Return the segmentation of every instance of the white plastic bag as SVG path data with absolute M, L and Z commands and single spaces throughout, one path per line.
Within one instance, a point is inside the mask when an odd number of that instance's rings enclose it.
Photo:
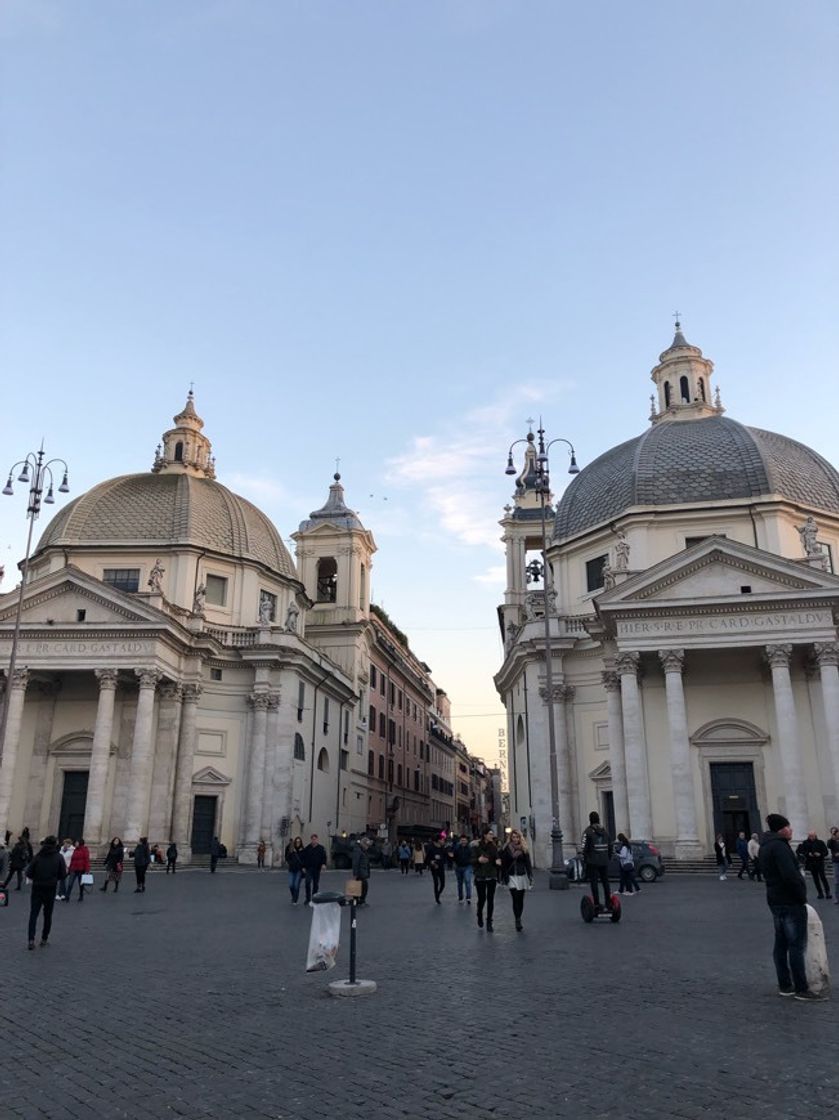
M 808 904 L 806 908 L 808 921 L 807 928 L 807 945 L 805 953 L 805 969 L 809 989 L 816 994 L 826 994 L 830 986 L 830 976 L 823 927 L 822 922 L 815 908 Z
M 337 901 L 313 905 L 312 922 L 307 957 L 306 972 L 312 972 L 329 970 L 335 966 L 340 939 L 341 909 Z

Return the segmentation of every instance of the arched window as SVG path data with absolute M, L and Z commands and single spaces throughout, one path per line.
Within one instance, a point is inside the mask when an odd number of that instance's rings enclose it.
M 335 602 L 337 595 L 337 563 L 333 557 L 325 557 L 318 560 L 317 571 L 317 602 Z
M 704 402 L 707 400 L 704 379 L 705 378 L 699 377 L 698 380 L 699 395 L 700 399 Z
M 303 738 L 299 733 L 296 732 L 294 742 L 294 760 L 305 761 L 305 746 Z
M 688 377 L 685 375 L 680 376 L 680 390 L 681 400 L 684 402 L 690 402 L 690 394 Z
M 664 395 L 665 407 L 670 407 L 671 401 L 671 387 L 669 381 L 665 381 L 663 386 L 664 390 Z
M 178 441 L 175 446 L 174 453 L 174 460 L 177 462 L 183 462 L 183 454 L 184 446 L 182 441 Z
M 328 773 L 329 771 L 329 757 L 325 748 L 321 748 L 318 756 L 317 765 L 318 770 Z

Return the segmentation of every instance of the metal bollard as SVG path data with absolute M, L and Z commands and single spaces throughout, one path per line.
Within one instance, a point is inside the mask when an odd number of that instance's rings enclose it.
M 375 981 L 357 978 L 357 921 L 358 901 L 361 891 L 361 883 L 351 879 L 346 885 L 346 893 L 340 904 L 344 906 L 349 905 L 350 911 L 350 974 L 347 980 L 333 982 L 329 984 L 329 990 L 331 994 L 338 997 L 357 996 L 371 994 L 377 990 L 377 985 Z

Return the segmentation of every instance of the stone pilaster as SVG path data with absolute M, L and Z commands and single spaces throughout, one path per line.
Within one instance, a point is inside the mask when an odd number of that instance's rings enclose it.
M 172 839 L 173 795 L 182 705 L 182 687 L 178 682 L 166 681 L 159 686 L 157 733 L 153 767 L 151 803 L 149 824 L 150 836 L 165 846 Z
M 157 669 L 134 669 L 139 681 L 139 692 L 133 737 L 126 821 L 124 832 L 126 841 L 133 845 L 140 837 L 148 835 L 148 826 L 154 746 L 154 707 L 156 686 L 162 674 Z
M 690 748 L 683 680 L 685 653 L 683 649 L 667 649 L 657 652 L 665 675 L 665 681 L 676 828 L 675 855 L 677 859 L 699 858 L 703 853 L 699 842 L 696 811 L 690 755 Z
M 179 859 L 188 862 L 191 858 L 191 837 L 189 829 L 191 811 L 193 767 L 197 738 L 197 707 L 202 689 L 201 683 L 191 682 L 182 686 L 182 708 L 177 762 L 174 787 L 172 832 L 179 851 Z
M 575 838 L 571 789 L 567 728 L 564 706 L 566 697 L 565 686 L 560 683 L 554 683 L 552 700 L 554 707 L 554 725 L 556 741 L 556 776 L 558 795 L 559 826 L 565 838 L 571 836 Z M 547 687 L 543 685 L 539 688 L 540 697 L 547 703 Z
M 607 670 L 602 672 L 602 682 L 607 695 L 607 707 L 610 763 L 614 809 L 617 830 L 630 834 L 629 813 L 621 700 L 621 686 L 619 674 L 613 670 Z
M 644 739 L 640 690 L 638 678 L 640 655 L 637 651 L 618 654 L 616 661 L 616 669 L 620 676 L 622 713 L 626 769 L 627 791 L 631 837 L 638 839 L 652 839 L 652 823 L 646 751 L 646 745 Z
M 785 801 L 785 814 L 793 826 L 793 837 L 799 841 L 805 839 L 809 826 L 808 808 L 798 748 L 797 721 L 789 667 L 793 647 L 789 643 L 766 646 L 766 656 L 771 670 L 779 752 L 781 764 L 782 791 Z
M 99 695 L 92 747 L 84 824 L 84 836 L 89 847 L 95 847 L 104 843 L 106 838 L 103 834 L 104 805 L 111 748 L 116 690 L 118 681 L 118 673 L 116 669 L 102 668 L 94 671 L 99 684 Z
M 815 643 L 814 653 L 820 671 L 822 699 L 828 748 L 833 770 L 833 792 L 834 804 L 839 797 L 839 642 Z
M 6 702 L 8 706 L 2 760 L 0 764 L 0 831 L 10 828 L 9 817 L 12 797 L 14 789 L 26 690 L 29 679 L 29 671 L 25 668 L 14 670 L 7 687 Z
M 268 714 L 270 694 L 266 692 L 255 692 L 248 698 L 253 710 L 248 753 L 248 776 L 244 816 L 243 849 L 239 857 L 241 862 L 255 863 L 256 859 L 256 850 L 262 825 L 263 784 L 264 780 Z
M 278 767 L 280 693 L 269 694 L 267 725 L 264 781 L 263 788 L 262 813 L 260 835 L 266 842 L 266 866 L 271 867 L 273 860 L 274 847 L 277 843 L 277 833 L 275 825 L 276 811 L 276 801 L 275 778 Z

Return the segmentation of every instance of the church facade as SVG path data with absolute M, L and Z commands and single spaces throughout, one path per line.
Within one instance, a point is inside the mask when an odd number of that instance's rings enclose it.
M 833 565 L 839 554 L 839 473 L 821 457 L 796 441 L 729 420 L 713 387 L 713 365 L 678 329 L 651 374 L 655 388 L 648 431 L 601 455 L 578 474 L 555 507 L 546 506 L 548 580 L 527 581 L 542 547 L 537 439 L 529 435 L 524 467 L 502 523 L 507 557 L 507 589 L 499 613 L 506 652 L 495 682 L 507 710 L 512 814 L 527 827 L 543 867 L 550 862 L 550 832 L 557 819 L 568 850 L 576 847 L 590 810 L 598 809 L 611 830 L 655 842 L 671 859 L 693 859 L 710 853 L 715 835 L 723 832 L 732 848 L 738 831 L 761 832 L 766 813 L 779 810 L 789 816 L 799 839 L 812 827 L 822 834 L 839 819 L 839 580 Z M 553 704 L 557 797 L 552 798 L 547 703 Z M 552 696 L 547 695 L 544 610 L 549 616 Z

